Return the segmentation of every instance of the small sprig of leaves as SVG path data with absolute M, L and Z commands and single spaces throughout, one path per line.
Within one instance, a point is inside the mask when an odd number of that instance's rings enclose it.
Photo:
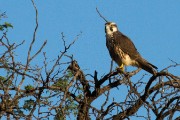
M 68 86 L 69 82 L 73 76 L 72 72 L 68 70 L 66 75 L 61 78 L 60 77 L 54 85 L 53 83 L 53 86 L 60 87 L 63 89 L 64 89 Z
M 29 92 L 35 88 L 31 85 L 28 85 L 24 87 L 27 92 Z
M 33 106 L 35 101 L 31 99 L 29 100 L 25 100 L 23 107 L 24 109 L 30 111 L 31 110 Z
M 5 77 L 1 76 L 0 75 L 0 80 L 3 81 L 7 80 L 6 79 Z
M 9 28 L 13 28 L 13 25 L 11 23 L 5 22 L 5 23 L 1 25 L 0 23 L 0 31 L 2 31 Z
M 2 18 L 7 18 L 6 12 L 2 12 L 4 13 L 0 13 L 0 21 L 1 19 Z

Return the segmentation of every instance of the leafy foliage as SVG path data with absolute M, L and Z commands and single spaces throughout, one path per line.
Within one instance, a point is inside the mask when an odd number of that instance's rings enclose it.
M 3 31 L 4 29 L 13 28 L 13 25 L 11 23 L 5 22 L 4 24 L 0 24 L 0 31 Z
M 29 99 L 31 100 L 25 100 L 24 102 L 23 109 L 30 111 L 33 107 L 35 100 Z
M 1 76 L 0 77 L 0 81 L 4 82 L 6 79 L 5 77 Z
M 53 84 L 53 86 L 59 87 L 63 89 L 64 90 L 65 90 L 73 76 L 72 72 L 68 70 L 67 69 L 67 74 L 66 74 L 62 77 L 58 79 L 56 83 Z
M 5 28 L 7 30 L 9 28 L 13 28 L 13 25 L 12 24 L 8 22 L 4 22 L 3 24 L 0 24 L 0 31 L 3 31 Z M 5 11 L 4 13 L 0 13 L 0 21 L 1 19 L 2 18 L 6 18 L 7 17 Z
M 65 120 L 66 116 L 68 116 L 73 113 L 74 116 L 77 116 L 78 112 L 78 108 L 77 110 L 78 104 L 76 103 L 75 102 L 72 98 L 68 98 L 66 101 L 64 107 L 63 105 L 63 110 L 62 108 L 58 109 L 56 109 L 56 117 L 55 115 L 54 120 Z
M 25 85 L 25 90 L 28 91 L 33 90 L 35 88 L 31 85 L 27 85 L 26 87 Z

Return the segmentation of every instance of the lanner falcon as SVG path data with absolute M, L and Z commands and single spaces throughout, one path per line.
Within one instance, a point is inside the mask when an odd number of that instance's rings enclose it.
M 109 51 L 109 53 L 112 59 L 118 64 L 121 69 L 124 69 L 123 66 L 135 66 L 139 68 L 141 68 L 154 75 L 156 75 L 156 71 L 157 67 L 148 62 L 147 60 L 143 59 L 137 50 L 135 46 L 131 40 L 126 36 L 119 31 L 118 30 L 116 23 L 112 22 L 107 22 L 105 25 L 106 41 L 106 45 Z

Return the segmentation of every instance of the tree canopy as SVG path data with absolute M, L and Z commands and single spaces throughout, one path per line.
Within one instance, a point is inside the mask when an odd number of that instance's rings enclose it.
M 38 32 L 38 10 L 33 0 L 32 2 L 35 12 L 35 27 L 32 36 L 32 40 L 28 47 L 26 59 L 25 61 L 15 59 L 21 54 L 16 52 L 16 50 L 24 45 L 24 41 L 12 43 L 8 36 L 8 31 L 12 30 L 13 26 L 10 22 L 0 23 L 0 30 L 1 34 L 0 39 L 0 45 L 1 49 L 0 54 L 0 111 L 0 118 L 15 119 L 49 119 L 62 120 L 70 118 L 72 119 L 85 120 L 95 119 L 99 120 L 110 119 L 118 120 L 122 119 L 141 118 L 149 120 L 154 116 L 157 120 L 170 119 L 180 119 L 179 115 L 180 111 L 180 77 L 169 72 L 167 70 L 178 68 L 180 64 L 172 60 L 172 64 L 157 73 L 157 75 L 149 76 L 143 73 L 140 79 L 134 79 L 141 69 L 139 69 L 129 72 L 124 72 L 119 69 L 115 69 L 104 75 L 99 75 L 98 71 L 94 71 L 94 73 L 86 73 L 79 65 L 77 60 L 74 59 L 73 55 L 69 54 L 68 51 L 79 38 L 80 34 L 70 43 L 68 45 L 64 38 L 64 34 L 61 32 L 62 45 L 64 49 L 60 51 L 56 58 L 51 61 L 43 50 L 47 43 L 45 40 L 38 50 L 33 50 Z M 37 63 L 32 63 L 37 57 L 39 55 L 43 55 L 43 60 L 41 64 Z M 118 99 L 111 97 L 112 90 L 116 90 L 119 96 Z M 6 13 L 0 13 L 0 20 L 6 18 Z M 100 96 L 104 98 L 104 102 L 99 100 Z M 98 102 L 99 107 L 93 104 L 93 102 Z M 139 113 L 139 109 L 143 109 L 144 113 Z M 23 85 L 28 81 L 29 85 Z M 65 58 L 66 62 L 61 60 Z M 126 91 L 128 92 L 123 92 L 122 90 Z

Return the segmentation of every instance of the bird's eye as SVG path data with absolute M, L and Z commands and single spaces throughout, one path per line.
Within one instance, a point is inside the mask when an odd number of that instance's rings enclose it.
M 110 27 L 110 30 L 113 31 L 113 27 Z

